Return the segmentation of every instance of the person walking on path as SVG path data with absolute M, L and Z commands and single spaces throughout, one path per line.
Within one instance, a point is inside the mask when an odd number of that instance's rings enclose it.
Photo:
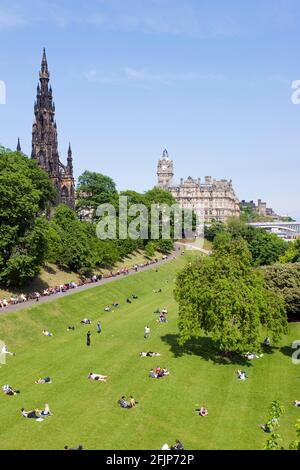
M 91 345 L 91 335 L 90 330 L 87 334 L 87 336 L 86 343 L 88 347 Z
M 147 339 L 150 337 L 150 329 L 147 325 L 144 329 L 144 338 Z
M 98 334 L 100 334 L 102 330 L 100 321 L 98 321 L 97 324 L 97 330 Z

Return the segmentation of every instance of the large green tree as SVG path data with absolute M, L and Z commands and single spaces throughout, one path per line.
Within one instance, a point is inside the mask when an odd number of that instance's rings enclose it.
M 175 292 L 175 297 L 179 304 L 179 324 L 180 340 L 182 344 L 193 337 L 198 337 L 205 333 L 211 335 L 221 352 L 244 352 L 258 348 L 261 335 L 261 326 L 266 329 L 274 342 L 278 341 L 282 334 L 286 331 L 287 321 L 284 303 L 280 296 L 266 288 L 262 272 L 252 267 L 252 257 L 246 242 L 242 240 L 230 240 L 218 247 L 210 257 L 198 258 L 190 263 L 177 277 Z
M 100 204 L 110 203 L 115 200 L 117 193 L 115 182 L 109 177 L 99 173 L 95 172 L 86 171 L 78 178 L 77 193 L 78 196 L 76 206 L 78 210 L 86 209 L 92 211 L 95 217 L 97 208 Z
M 0 147 L 0 281 L 3 285 L 15 287 L 20 286 L 37 275 L 44 261 L 47 251 L 47 222 L 44 216 L 55 196 L 55 192 L 47 174 L 37 166 L 35 162 L 17 152 L 13 152 Z
M 264 268 L 265 277 L 268 288 L 275 290 L 278 294 L 282 296 L 285 302 L 288 316 L 291 318 L 300 318 L 300 263 L 296 263 L 278 264 Z

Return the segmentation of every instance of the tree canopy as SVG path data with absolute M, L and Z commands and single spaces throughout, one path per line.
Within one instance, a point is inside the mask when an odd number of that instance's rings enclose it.
M 179 304 L 179 328 L 181 345 L 193 337 L 200 337 L 203 331 L 207 334 L 211 335 L 221 352 L 236 352 L 241 353 L 258 348 L 261 335 L 261 328 L 264 327 L 274 342 L 278 341 L 282 334 L 286 332 L 287 322 L 285 307 L 282 298 L 272 291 L 266 288 L 262 272 L 252 266 L 252 256 L 245 240 L 231 240 L 227 243 L 221 244 L 210 257 L 200 257 L 190 263 L 177 277 L 175 292 L 175 297 Z
M 55 196 L 55 192 L 47 174 L 37 166 L 36 162 L 28 159 L 19 153 L 0 148 L 0 269 L 0 283 L 9 286 L 18 286 L 29 280 L 33 279 L 38 273 L 47 253 L 46 221 L 44 216 L 45 212 L 50 206 Z
M 297 318 L 300 319 L 300 263 L 294 263 L 278 264 L 264 268 L 265 277 L 268 288 L 275 290 L 285 301 L 288 316 L 293 319 Z

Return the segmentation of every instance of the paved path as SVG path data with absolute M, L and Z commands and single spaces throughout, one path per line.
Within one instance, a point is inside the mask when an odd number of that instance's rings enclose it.
M 187 250 L 195 251 L 199 251 L 204 254 L 210 256 L 212 253 L 212 251 L 208 250 L 205 249 L 200 247 L 195 244 L 191 243 L 191 244 L 181 242 L 177 242 L 177 246 L 184 248 Z
M 105 278 L 97 282 L 84 285 L 77 288 L 71 289 L 64 293 L 60 293 L 49 295 L 51 296 L 40 297 L 39 303 L 35 300 L 30 300 L 26 302 L 14 305 L 10 305 L 0 310 L 0 315 L 2 315 L 13 312 L 23 309 L 28 308 L 34 305 L 52 301 L 90 289 L 112 282 L 146 271 L 150 269 L 156 268 L 160 265 L 167 263 L 176 258 L 180 256 L 182 252 L 180 247 L 178 245 L 176 250 L 164 260 L 162 259 L 158 261 L 158 263 L 153 264 L 143 267 L 139 267 L 137 272 L 131 268 L 128 275 L 124 275 L 120 274 L 119 276 Z

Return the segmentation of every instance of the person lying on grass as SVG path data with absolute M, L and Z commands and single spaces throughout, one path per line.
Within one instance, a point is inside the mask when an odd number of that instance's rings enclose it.
M 5 394 L 9 396 L 13 396 L 20 393 L 20 391 L 19 390 L 15 390 L 9 385 L 7 384 L 3 386 L 2 389 L 4 393 Z
M 84 318 L 86 319 L 81 320 L 80 323 L 86 325 L 90 325 L 92 323 L 90 319 Z
M 115 308 L 120 306 L 120 303 L 118 301 L 114 301 L 112 304 L 113 308 L 114 306 Z
M 300 407 L 300 401 L 296 400 L 294 402 L 294 406 L 296 407 Z
M 142 357 L 156 357 L 160 356 L 160 353 L 152 352 L 141 352 L 138 354 Z
M 36 383 L 34 384 L 44 384 L 46 383 L 51 384 L 52 382 L 51 383 L 51 378 L 47 376 L 48 377 L 40 378 L 34 382 Z
M 254 353 L 249 353 L 249 352 L 245 354 L 244 357 L 249 360 L 258 359 L 264 356 L 263 355 L 263 354 L 258 355 Z
M 111 310 L 112 310 L 110 306 L 108 306 L 103 310 L 106 312 L 111 312 Z
M 121 408 L 131 409 L 135 407 L 138 403 L 132 396 L 130 398 L 128 402 L 128 399 L 127 401 L 125 396 L 122 396 L 121 399 L 118 400 L 118 404 L 119 404 Z
M 52 333 L 46 330 L 42 330 L 44 331 L 42 332 L 44 336 L 48 337 L 52 337 L 54 335 Z
M 132 298 L 135 300 L 139 298 L 138 297 L 136 294 L 132 294 Z
M 88 379 L 91 380 L 103 382 L 106 382 L 108 378 L 108 376 L 104 376 L 104 375 L 97 374 L 90 372 L 88 376 Z
M 132 303 L 132 300 L 129 298 L 128 299 L 127 297 L 126 302 L 130 304 Z
M 4 354 L 12 356 L 14 356 L 17 354 L 8 351 L 8 349 L 5 343 L 0 351 L 0 354 Z
M 75 327 L 73 326 L 69 326 L 67 329 L 67 331 L 75 331 Z

